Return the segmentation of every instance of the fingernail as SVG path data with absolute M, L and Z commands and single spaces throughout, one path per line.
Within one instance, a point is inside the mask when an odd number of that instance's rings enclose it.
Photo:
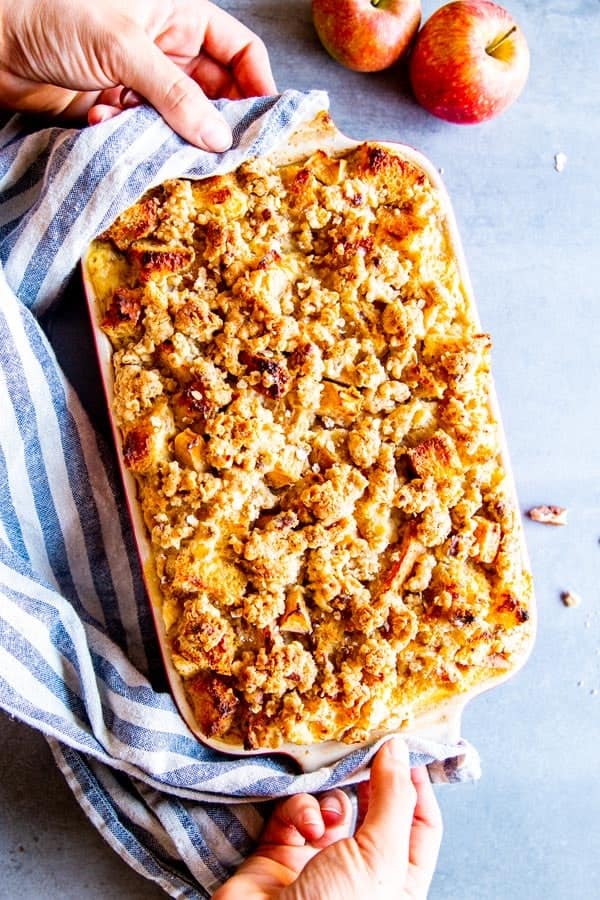
M 209 149 L 215 152 L 221 152 L 229 149 L 232 143 L 232 134 L 230 128 L 224 120 L 220 119 L 210 119 L 203 124 L 200 136 L 201 141 Z
M 408 763 L 409 759 L 408 748 L 403 738 L 398 735 L 395 735 L 389 739 L 387 743 L 388 751 L 394 760 L 401 760 Z
M 322 798 L 320 802 L 320 807 L 322 811 L 335 816 L 342 816 L 344 811 L 340 799 L 335 795 L 329 795 Z
M 302 823 L 307 826 L 322 826 L 322 822 L 320 817 L 315 810 L 310 809 L 305 812 L 302 817 Z
M 129 108 L 141 105 L 144 102 L 142 97 L 136 92 L 129 88 L 123 88 L 119 97 L 119 102 L 122 107 Z

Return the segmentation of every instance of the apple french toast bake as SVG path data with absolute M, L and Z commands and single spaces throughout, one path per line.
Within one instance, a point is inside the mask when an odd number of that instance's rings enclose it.
M 490 397 L 490 337 L 482 332 L 459 270 L 439 193 L 419 166 L 389 146 L 367 143 L 337 155 L 318 151 L 303 161 L 276 166 L 266 158 L 252 159 L 232 173 L 199 181 L 174 179 L 149 192 L 92 244 L 86 267 L 102 308 L 101 326 L 113 345 L 114 417 L 121 434 L 124 465 L 133 473 L 152 552 L 169 649 L 202 734 L 245 748 L 276 748 L 283 743 L 354 742 L 410 725 L 414 716 L 510 668 L 530 638 L 531 579 L 523 556 L 519 518 Z

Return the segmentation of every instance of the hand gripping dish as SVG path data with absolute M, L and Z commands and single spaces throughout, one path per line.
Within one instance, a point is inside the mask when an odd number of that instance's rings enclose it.
M 351 746 L 399 730 L 445 740 L 456 738 L 466 700 L 512 675 L 527 657 L 534 636 L 534 599 L 515 494 L 490 376 L 490 337 L 481 330 L 449 200 L 436 171 L 421 155 L 403 145 L 350 141 L 322 115 L 278 157 L 251 160 L 233 172 L 202 181 L 174 180 L 150 191 L 91 245 L 84 261 L 84 277 L 130 510 L 171 686 L 184 719 L 200 740 L 232 753 L 287 752 L 309 770 L 347 753 Z

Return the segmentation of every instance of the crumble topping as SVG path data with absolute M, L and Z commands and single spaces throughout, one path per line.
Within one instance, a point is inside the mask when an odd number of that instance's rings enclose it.
M 438 194 L 420 167 L 387 148 L 368 143 L 337 157 L 318 152 L 305 161 L 275 168 L 267 159 L 250 160 L 233 173 L 196 182 L 178 178 L 153 189 L 94 243 L 86 263 L 103 311 L 101 325 L 114 347 L 114 417 L 122 433 L 124 462 L 135 476 L 161 591 L 169 646 L 203 734 L 246 747 L 275 748 L 284 742 L 357 741 L 409 724 L 416 714 L 509 668 L 530 638 L 531 579 L 523 564 L 518 516 L 500 454 L 498 430 L 489 406 L 490 336 L 481 333 L 460 279 Z

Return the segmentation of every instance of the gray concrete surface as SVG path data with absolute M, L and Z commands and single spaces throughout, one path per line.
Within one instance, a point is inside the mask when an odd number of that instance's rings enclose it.
M 279 88 L 327 88 L 337 126 L 353 137 L 400 140 L 419 148 L 441 169 L 455 208 L 483 325 L 494 338 L 494 373 L 522 507 L 551 502 L 569 507 L 569 525 L 554 529 L 525 522 L 539 609 L 539 636 L 528 666 L 507 684 L 475 700 L 465 713 L 463 733 L 480 751 L 484 775 L 478 784 L 438 789 L 447 830 L 430 900 L 583 900 L 600 896 L 600 542 L 600 180 L 598 173 L 600 158 L 600 4 L 595 0 L 512 0 L 506 3 L 522 25 L 533 53 L 530 80 L 520 101 L 498 119 L 478 127 L 451 126 L 429 116 L 411 101 L 402 71 L 368 76 L 347 72 L 325 57 L 311 27 L 309 1 L 234 0 L 220 4 L 261 34 L 269 47 Z M 103 842 L 80 811 L 53 764 L 43 738 L 4 717 L 0 721 L 0 898 L 97 900 L 151 900 L 162 893 L 133 874 Z M 57 347 L 69 347 L 68 336 L 85 325 L 73 300 L 55 329 Z M 94 379 L 76 370 L 67 350 L 64 360 L 92 411 L 99 409 Z M 578 608 L 564 608 L 559 595 L 567 587 L 581 595 Z M 555 170 L 555 153 L 567 155 L 562 173 Z M 424 2 L 425 17 L 440 4 Z

